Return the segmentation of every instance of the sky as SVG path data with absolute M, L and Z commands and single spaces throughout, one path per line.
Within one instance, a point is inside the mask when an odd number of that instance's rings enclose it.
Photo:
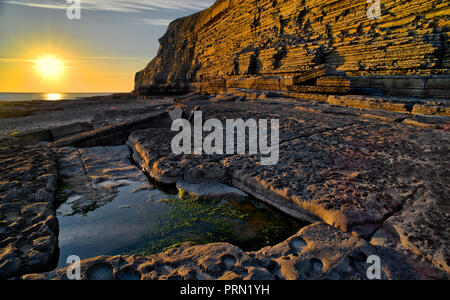
M 61 0 L 0 0 L 0 92 L 72 93 L 128 92 L 133 89 L 135 73 L 144 68 L 156 54 L 159 47 L 158 39 L 164 35 L 168 22 L 206 8 L 213 4 L 216 0 L 81 0 L 81 20 L 68 20 L 66 11 L 71 1 Z

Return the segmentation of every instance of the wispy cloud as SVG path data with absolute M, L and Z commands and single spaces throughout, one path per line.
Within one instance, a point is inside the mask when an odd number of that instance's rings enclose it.
M 125 60 L 127 61 L 132 60 L 139 60 L 144 59 L 146 58 L 138 57 L 128 57 L 110 56 L 96 56 L 94 57 L 82 57 L 79 59 L 84 60 Z
M 147 58 L 140 57 L 136 57 L 104 56 L 97 56 L 95 57 L 80 57 L 79 59 L 75 60 L 63 60 L 64 62 L 73 63 L 77 63 L 85 61 L 133 61 L 146 60 Z M 0 57 L 0 63 L 33 63 L 37 61 L 36 59 L 20 58 L 16 58 Z
M 198 10 L 206 8 L 213 4 L 215 0 L 81 0 L 81 5 L 82 9 L 93 10 L 113 11 L 118 12 L 141 12 L 155 10 Z M 11 4 L 18 5 L 51 9 L 66 9 L 68 5 L 65 0 L 45 0 L 38 3 L 34 0 L 0 0 L 0 2 Z
M 7 63 L 12 63 L 29 62 L 34 62 L 36 61 L 31 59 L 15 58 L 1 58 L 0 56 L 0 62 Z
M 144 18 L 138 18 L 140 19 L 135 19 L 131 22 L 138 25 L 144 25 L 161 26 L 165 26 L 170 25 L 168 24 L 174 20 L 172 19 L 162 19 Z

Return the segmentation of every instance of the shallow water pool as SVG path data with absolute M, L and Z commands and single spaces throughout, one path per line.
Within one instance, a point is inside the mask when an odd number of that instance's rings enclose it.
M 266 205 L 248 198 L 237 201 L 197 200 L 166 193 L 157 189 L 147 189 L 135 192 L 136 184 L 120 187 L 117 196 L 110 202 L 103 206 L 87 212 L 73 213 L 68 202 L 61 205 L 57 212 L 60 225 L 59 243 L 60 253 L 58 267 L 66 266 L 66 258 L 72 255 L 76 255 L 83 259 L 104 255 L 131 254 L 151 254 L 161 252 L 168 248 L 186 241 L 202 244 L 212 242 L 229 242 L 238 246 L 246 251 L 257 250 L 267 245 L 273 245 L 284 240 L 305 225 Z

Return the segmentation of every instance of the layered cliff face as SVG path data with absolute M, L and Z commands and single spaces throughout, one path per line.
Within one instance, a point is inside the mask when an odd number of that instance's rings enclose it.
M 448 39 L 450 23 L 450 3 L 446 0 L 381 0 L 381 15 L 379 19 L 369 18 L 367 11 L 371 5 L 361 0 L 220 0 L 207 10 L 171 23 L 165 36 L 160 39 L 161 46 L 157 56 L 145 69 L 136 74 L 135 89 L 137 93 L 146 94 L 156 91 L 182 91 L 194 88 L 205 92 L 230 88 L 246 88 L 276 90 L 288 90 L 296 92 L 347 93 L 354 89 L 360 93 L 373 89 L 389 94 L 416 96 L 448 97 L 450 54 Z M 314 86 L 314 89 L 305 91 L 304 86 Z

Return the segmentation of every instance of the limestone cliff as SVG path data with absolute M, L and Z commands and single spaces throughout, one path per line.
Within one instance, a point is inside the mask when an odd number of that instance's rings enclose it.
M 368 18 L 367 12 L 370 5 L 364 0 L 218 0 L 213 6 L 199 13 L 171 22 L 166 34 L 160 39 L 161 46 L 155 59 L 143 70 L 136 74 L 135 91 L 142 95 L 157 91 L 185 91 L 195 88 L 204 92 L 213 92 L 233 88 L 246 88 L 268 90 L 282 90 L 300 93 L 346 94 L 353 91 L 357 93 L 378 92 L 397 95 L 442 97 L 447 98 L 449 94 L 450 76 L 449 24 L 450 2 L 446 0 L 381 0 L 381 19 Z

